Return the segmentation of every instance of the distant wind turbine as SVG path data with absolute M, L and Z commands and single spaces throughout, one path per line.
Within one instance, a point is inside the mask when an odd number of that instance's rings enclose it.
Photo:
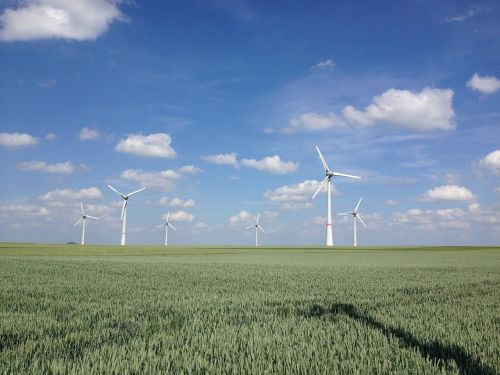
M 121 212 L 122 228 L 121 241 L 121 245 L 126 245 L 126 225 L 127 203 L 130 196 L 146 189 L 145 187 L 125 195 L 121 193 L 113 187 L 109 185 L 107 185 L 109 188 L 115 192 L 120 195 L 123 200 L 122 210 Z
M 82 232 L 81 245 L 84 245 L 85 243 L 85 236 L 86 220 L 87 218 L 94 219 L 98 220 L 99 218 L 90 215 L 86 215 L 84 211 L 83 204 L 81 201 L 80 203 L 82 215 L 79 219 L 73 226 L 74 227 L 75 227 L 81 223 L 79 222 L 83 222 L 82 228 Z
M 358 246 L 357 241 L 357 224 L 356 219 L 360 219 L 359 220 L 366 229 L 366 226 L 361 218 L 358 212 L 359 207 L 363 197 L 361 197 L 357 204 L 355 208 L 352 212 L 344 213 L 340 213 L 337 215 L 341 216 L 345 216 L 352 215 L 353 217 L 354 233 L 353 242 L 353 246 L 356 247 Z
M 326 233 L 326 246 L 333 246 L 332 222 L 331 213 L 331 181 L 332 177 L 337 176 L 348 177 L 357 179 L 361 179 L 361 177 L 331 171 L 322 155 L 320 150 L 317 145 L 316 148 L 322 163 L 325 170 L 326 176 L 312 197 L 313 200 L 320 191 L 325 183 L 327 184 L 327 210 Z
M 247 229 L 254 228 L 255 228 L 255 246 L 258 247 L 258 232 L 259 228 L 263 233 L 266 233 L 260 225 L 259 222 L 260 214 L 259 214 L 256 219 L 256 223 L 245 228 Z
M 169 221 L 169 217 L 170 213 L 168 211 L 166 221 L 162 224 L 157 226 L 157 228 L 161 228 L 161 227 L 165 226 L 165 246 L 168 246 L 168 231 L 170 226 L 173 230 L 177 230 L 176 229 Z

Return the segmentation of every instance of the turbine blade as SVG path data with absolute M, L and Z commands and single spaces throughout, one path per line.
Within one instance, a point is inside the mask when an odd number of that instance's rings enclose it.
M 326 172 L 330 171 L 330 170 L 320 150 L 318 146 L 316 146 L 316 148 L 322 163 L 325 170 Z
M 361 179 L 361 177 L 359 176 L 357 176 L 346 174 L 341 173 L 337 172 L 333 172 L 333 175 L 336 176 L 348 177 L 357 179 Z
M 125 211 L 127 204 L 127 200 L 124 200 L 123 202 L 121 214 L 121 220 L 123 221 Z
M 358 209 L 363 198 L 364 197 L 361 197 L 356 206 L 354 210 L 355 213 L 357 213 Z
M 260 215 L 259 213 L 256 220 L 256 223 L 258 226 L 259 222 Z
M 321 183 L 317 190 L 316 191 L 313 195 L 311 199 L 314 199 L 316 196 L 320 191 L 325 183 L 328 179 L 328 177 L 326 177 Z
M 251 226 L 247 226 L 246 229 L 249 229 L 254 227 L 256 225 L 249 225 Z
M 341 216 L 349 216 L 353 214 L 351 213 L 339 213 L 336 215 Z
M 82 218 L 81 218 L 72 226 L 75 227 L 81 222 Z
M 142 191 L 146 189 L 145 187 L 144 187 L 140 189 L 128 194 L 127 197 L 133 196 L 132 195 Z
M 169 213 L 168 211 L 167 216 L 166 222 L 168 223 L 170 214 L 170 211 Z
M 113 187 L 111 185 L 107 185 L 109 188 L 118 194 L 123 198 L 125 198 L 125 196 Z
M 171 227 L 172 229 L 176 230 L 176 229 L 172 224 L 168 223 L 167 222 L 167 226 Z
M 366 225 L 365 224 L 359 215 L 359 214 L 355 216 L 360 220 L 360 221 L 365 228 L 366 228 Z
M 100 218 L 96 217 L 90 215 L 86 215 L 87 219 L 88 218 L 99 220 L 99 219 Z
M 83 204 L 81 201 L 80 203 L 82 214 L 83 215 L 85 215 L 84 211 Z
M 256 226 L 264 233 L 266 233 L 260 225 Z
M 166 225 L 164 222 L 163 224 L 161 224 L 157 226 L 156 227 L 156 228 L 160 228 Z

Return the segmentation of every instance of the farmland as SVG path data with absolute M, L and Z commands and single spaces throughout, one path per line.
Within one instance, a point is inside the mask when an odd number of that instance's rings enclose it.
M 227 373 L 292 373 L 399 374 L 403 373 L 448 374 L 500 374 L 500 248 L 302 248 L 142 247 L 68 246 L 0 244 L 0 373 L 146 373 L 150 372 Z

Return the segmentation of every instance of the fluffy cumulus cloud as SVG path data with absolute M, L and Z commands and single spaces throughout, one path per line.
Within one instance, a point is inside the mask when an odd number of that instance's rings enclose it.
M 476 72 L 470 79 L 467 83 L 467 87 L 480 92 L 483 94 L 492 94 L 500 90 L 500 80 L 493 76 L 485 76 L 481 77 Z
M 58 189 L 47 193 L 39 197 L 40 200 L 45 201 L 56 201 L 79 200 L 94 200 L 103 198 L 101 191 L 95 187 L 84 189 L 79 190 L 65 189 Z
M 177 197 L 172 199 L 168 199 L 167 197 L 163 197 L 159 200 L 159 204 L 166 206 L 181 207 L 187 208 L 191 208 L 195 206 L 195 202 L 193 199 L 183 200 L 182 199 Z
M 426 88 L 419 92 L 415 93 L 405 90 L 390 89 L 382 94 L 373 98 L 372 103 L 361 112 L 350 106 L 344 107 L 343 114 L 346 119 L 355 124 L 367 125 L 371 125 L 376 123 L 385 124 L 398 128 L 416 132 L 429 132 L 441 130 L 452 130 L 456 127 L 452 121 L 454 114 L 452 100 L 454 92 L 449 89 L 442 89 Z
M 87 127 L 85 127 L 81 129 L 79 133 L 79 139 L 82 141 L 90 141 L 98 139 L 100 134 L 99 133 L 96 129 L 92 129 Z
M 49 164 L 45 162 L 39 161 L 31 161 L 29 162 L 21 162 L 17 164 L 18 168 L 25 171 L 37 171 L 46 173 L 63 174 L 69 174 L 74 172 L 74 166 L 71 162 L 67 161 L 62 163 Z
M 403 213 L 394 213 L 389 224 L 394 225 L 411 225 L 412 228 L 419 230 L 423 230 L 434 231 L 436 228 L 452 230 L 461 230 L 470 228 L 470 224 L 467 220 L 467 216 L 463 210 L 456 208 L 440 210 L 424 210 L 417 208 L 412 208 Z
M 28 0 L 20 2 L 19 8 L 7 8 L 0 16 L 0 40 L 7 41 L 21 41 L 56 38 L 81 41 L 86 40 L 94 40 L 107 31 L 113 21 L 121 19 L 122 15 L 117 5 L 119 0 L 80 0 L 76 1 L 60 0 Z
M 302 202 L 308 200 L 310 200 L 315 191 L 317 190 L 321 182 L 316 180 L 306 180 L 296 184 L 291 185 L 287 185 L 277 188 L 273 190 L 269 190 L 264 193 L 264 197 L 271 201 L 278 202 Z M 332 190 L 335 190 L 332 184 Z M 326 191 L 326 186 L 324 190 Z
M 179 167 L 179 171 L 180 173 L 189 174 L 194 174 L 202 171 L 201 170 L 199 167 L 198 167 L 191 165 L 187 165 L 180 168 Z
M 191 222 L 195 219 L 194 215 L 182 210 L 179 211 L 171 212 L 170 213 L 169 220 L 171 221 L 186 222 Z M 166 222 L 167 216 L 168 214 L 164 214 L 162 217 Z
M 229 223 L 232 224 L 247 223 L 252 222 L 254 218 L 253 217 L 248 211 L 244 210 L 240 211 L 240 212 L 233 216 L 229 217 Z
M 126 138 L 120 141 L 115 148 L 116 151 L 135 155 L 143 157 L 148 157 L 171 158 L 175 157 L 176 153 L 171 146 L 171 139 L 169 135 L 165 133 L 158 133 L 145 136 L 141 134 L 131 134 Z
M 489 170 L 498 175 L 500 175 L 500 150 L 496 150 L 486 155 L 487 156 L 478 162 L 479 166 Z
M 37 144 L 38 142 L 37 138 L 25 133 L 14 133 L 0 132 L 0 146 L 13 149 L 22 147 L 31 146 Z
M 202 157 L 202 160 L 212 163 L 217 164 L 221 164 L 233 166 L 234 167 L 238 169 L 239 165 L 237 158 L 237 153 L 228 153 L 224 154 L 220 154 L 210 155 Z
M 464 187 L 456 185 L 444 185 L 429 190 L 423 194 L 420 198 L 420 200 L 426 202 L 449 201 L 470 201 L 476 198 L 475 197 L 474 194 L 468 189 Z
M 142 187 L 159 188 L 167 190 L 173 188 L 175 181 L 181 177 L 181 174 L 176 171 L 171 169 L 160 171 L 145 171 L 141 169 L 126 169 L 121 174 L 121 178 L 138 183 Z
M 290 118 L 288 132 L 296 131 L 300 129 L 310 131 L 319 131 L 335 127 L 340 127 L 345 126 L 337 117 L 333 112 L 325 116 L 314 113 L 305 113 L 291 119 Z
M 34 205 L 24 205 L 13 204 L 9 205 L 4 205 L 0 206 L 0 217 L 10 218 L 15 217 L 46 217 L 51 215 L 51 211 L 48 208 Z
M 264 171 L 269 172 L 275 174 L 285 174 L 295 172 L 299 168 L 299 163 L 282 161 L 279 155 L 275 155 L 266 157 L 260 160 L 252 159 L 245 159 L 241 160 L 241 165 L 247 167 L 256 169 L 260 171 Z

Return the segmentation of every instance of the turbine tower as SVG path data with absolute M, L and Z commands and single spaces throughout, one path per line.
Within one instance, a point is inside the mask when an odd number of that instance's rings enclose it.
M 161 228 L 159 227 L 165 226 L 165 246 L 168 246 L 168 231 L 170 226 L 173 230 L 177 230 L 176 229 L 169 221 L 169 213 L 168 211 L 166 221 L 162 224 L 157 226 L 157 228 Z
M 265 232 L 259 223 L 260 214 L 259 214 L 256 219 L 256 220 L 255 224 L 249 226 L 245 229 L 255 228 L 255 246 L 258 247 L 258 232 L 259 228 L 264 234 Z
M 128 200 L 130 196 L 146 189 L 145 187 L 142 188 L 138 190 L 125 195 L 121 193 L 113 187 L 109 185 L 107 185 L 109 188 L 115 192 L 120 195 L 123 201 L 122 209 L 121 213 L 122 227 L 121 242 L 121 246 L 126 245 L 126 224 L 127 204 Z
M 83 222 L 82 228 L 82 232 L 81 245 L 84 245 L 85 243 L 85 234 L 86 220 L 87 218 L 94 219 L 98 220 L 99 218 L 90 215 L 86 215 L 84 211 L 83 204 L 81 201 L 80 204 L 82 215 L 78 221 L 72 226 L 75 227 L 82 222 Z
M 320 150 L 317 145 L 316 148 L 324 168 L 326 176 L 312 197 L 313 200 L 323 187 L 326 182 L 327 186 L 327 209 L 326 232 L 326 246 L 333 246 L 332 222 L 331 213 L 331 181 L 332 177 L 337 176 L 348 177 L 357 179 L 361 179 L 361 177 L 331 171 L 322 155 Z
M 359 207 L 363 197 L 361 197 L 358 202 L 358 203 L 355 208 L 352 212 L 344 213 L 340 213 L 337 215 L 341 216 L 352 215 L 353 217 L 354 232 L 353 239 L 353 246 L 356 247 L 358 246 L 357 241 L 357 224 L 356 219 L 359 219 L 363 226 L 366 228 L 365 224 L 361 218 L 358 212 Z

